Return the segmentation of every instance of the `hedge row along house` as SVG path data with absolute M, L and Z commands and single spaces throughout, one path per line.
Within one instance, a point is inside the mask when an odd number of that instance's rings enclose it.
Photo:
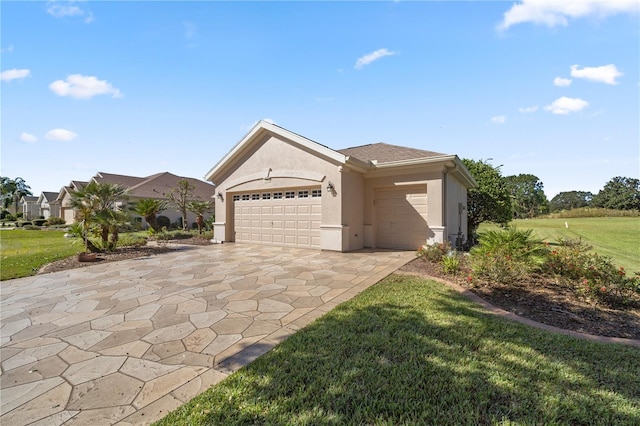
M 59 217 L 64 219 L 67 225 L 76 222 L 77 212 L 71 205 L 71 196 L 73 192 L 82 188 L 90 182 L 116 184 L 127 189 L 128 198 L 117 204 L 119 208 L 123 209 L 133 205 L 140 199 L 150 199 L 169 200 L 168 193 L 177 186 L 179 181 L 186 180 L 193 188 L 192 192 L 193 198 L 188 201 L 211 201 L 212 209 L 204 215 L 205 220 L 214 214 L 213 209 L 213 197 L 216 189 L 211 184 L 194 178 L 178 176 L 168 172 L 164 172 L 145 177 L 140 177 L 99 172 L 88 181 L 72 181 L 58 192 L 44 192 L 38 197 L 22 197 L 23 215 L 24 219 L 31 219 L 42 216 L 46 219 L 50 217 Z M 168 217 L 171 223 L 178 223 L 181 219 L 181 213 L 178 208 L 169 203 L 169 207 L 158 214 Z M 187 220 L 190 225 L 196 220 L 194 213 L 188 211 Z M 134 214 L 134 219 L 139 222 L 144 229 L 147 225 L 144 219 Z

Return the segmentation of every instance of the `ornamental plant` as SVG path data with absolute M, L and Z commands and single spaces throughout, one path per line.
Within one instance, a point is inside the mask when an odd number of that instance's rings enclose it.
M 509 284 L 518 282 L 539 269 L 545 260 L 546 251 L 543 242 L 532 236 L 532 230 L 521 230 L 511 227 L 504 230 L 489 231 L 479 235 L 479 245 L 471 249 L 472 260 L 471 264 L 474 276 L 485 281 Z
M 424 245 L 417 250 L 416 256 L 430 262 L 436 263 L 440 263 L 445 256 L 452 251 L 451 243 L 447 240 L 446 242 L 429 245 Z

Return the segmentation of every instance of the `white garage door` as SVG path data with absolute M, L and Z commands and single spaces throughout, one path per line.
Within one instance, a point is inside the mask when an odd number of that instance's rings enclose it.
M 298 189 L 286 189 L 270 191 L 233 194 L 234 212 L 235 242 L 243 242 L 314 248 L 320 248 L 321 200 L 322 192 L 320 187 Z
M 425 186 L 416 187 L 412 186 L 399 189 L 377 190 L 375 198 L 376 220 L 376 247 L 382 248 L 416 250 L 427 242 L 427 195 Z

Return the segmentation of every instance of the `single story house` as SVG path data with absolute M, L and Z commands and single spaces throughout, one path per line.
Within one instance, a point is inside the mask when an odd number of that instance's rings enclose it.
M 59 192 L 53 192 L 43 191 L 37 200 L 37 205 L 39 209 L 39 215 L 46 219 L 50 217 L 60 217 L 60 205 L 56 201 L 58 197 Z
M 120 202 L 118 207 L 132 206 L 138 199 L 153 199 L 168 200 L 167 194 L 176 186 L 180 180 L 187 180 L 193 188 L 194 201 L 213 201 L 215 189 L 211 184 L 194 178 L 178 176 L 168 172 L 164 172 L 145 177 L 140 177 L 99 172 L 89 180 L 101 183 L 117 184 L 127 189 L 128 200 Z M 71 194 L 85 185 L 89 182 L 72 181 L 68 186 L 63 187 L 58 195 L 58 200 L 61 206 L 62 216 L 69 225 L 76 220 L 76 212 L 71 206 Z M 168 217 L 172 223 L 178 222 L 182 214 L 171 204 L 167 209 L 158 214 Z M 190 224 L 195 221 L 195 214 L 189 211 L 187 217 Z M 205 219 L 213 214 L 213 210 L 205 215 Z M 143 218 L 138 218 L 145 227 L 146 223 Z
M 214 239 L 221 242 L 243 242 L 313 248 L 345 252 L 365 248 L 382 248 L 415 250 L 421 246 L 446 241 L 465 241 L 467 233 L 467 190 L 476 186 L 474 179 L 457 156 L 380 143 L 335 150 L 269 122 L 260 121 L 206 174 L 205 179 L 216 185 Z
M 40 210 L 38 204 L 38 197 L 34 196 L 21 196 L 20 203 L 22 206 L 23 220 L 29 220 L 36 219 L 40 214 Z

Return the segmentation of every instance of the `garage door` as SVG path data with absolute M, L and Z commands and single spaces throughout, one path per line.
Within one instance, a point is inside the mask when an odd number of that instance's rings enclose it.
M 322 192 L 320 187 L 287 189 L 264 192 L 254 192 L 233 194 L 235 238 L 235 242 L 244 242 L 313 248 L 320 248 L 321 200 Z
M 399 189 L 377 190 L 375 198 L 376 224 L 376 247 L 383 248 L 415 250 L 426 243 L 427 235 L 427 195 L 425 186 L 409 187 Z

